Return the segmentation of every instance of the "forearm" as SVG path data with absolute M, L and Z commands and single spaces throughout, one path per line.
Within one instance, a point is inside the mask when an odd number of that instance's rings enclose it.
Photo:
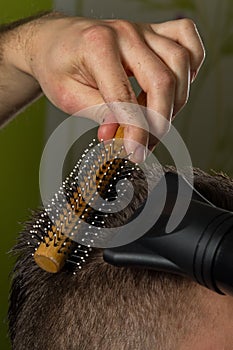
M 30 76 L 13 68 L 3 64 L 0 68 L 0 127 L 6 123 L 15 115 L 21 110 L 41 95 L 41 90 L 38 83 Z
M 42 92 L 39 84 L 35 78 L 34 78 L 30 69 L 30 51 L 32 43 L 32 38 L 36 31 L 39 24 L 39 18 L 41 21 L 43 16 L 48 16 L 44 14 L 38 16 L 29 18 L 0 27 L 0 107 L 0 127 L 11 119 L 15 115 L 33 101 L 42 95 Z

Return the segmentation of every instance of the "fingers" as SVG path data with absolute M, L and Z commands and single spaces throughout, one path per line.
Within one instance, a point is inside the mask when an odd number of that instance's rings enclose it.
M 94 78 L 97 87 L 101 95 L 113 113 L 118 123 L 125 126 L 124 134 L 126 153 L 133 153 L 134 160 L 138 162 L 145 160 L 145 147 L 148 142 L 148 128 L 146 120 L 141 110 L 138 106 L 136 97 L 128 78 L 122 63 L 122 57 L 120 56 L 118 44 L 114 35 L 113 31 L 101 26 L 97 26 L 86 34 L 89 44 L 89 51 L 95 50 L 95 56 L 91 55 L 86 56 L 85 64 L 88 70 Z M 105 128 L 101 128 L 100 133 L 105 136 L 106 125 Z M 109 133 L 115 129 L 111 125 L 109 130 L 107 129 Z M 95 40 L 92 40 L 94 35 Z
M 147 145 L 148 135 L 142 130 L 149 127 L 145 124 L 145 116 L 137 112 L 124 110 L 120 111 L 120 104 L 116 105 L 115 101 L 136 103 L 136 98 L 128 79 L 126 71 L 132 72 L 142 88 L 147 94 L 147 107 L 152 110 L 157 112 L 156 118 L 154 113 L 147 113 L 147 120 L 150 130 L 157 138 L 150 137 L 150 148 L 153 147 L 153 141 L 162 137 L 169 129 L 171 117 L 175 115 L 183 106 L 186 102 L 189 94 L 190 76 L 190 59 L 189 52 L 180 45 L 170 39 L 165 38 L 155 34 L 154 31 L 145 31 L 144 35 L 145 43 L 132 24 L 124 21 L 119 21 L 114 27 L 115 31 L 110 28 L 101 25 L 93 26 L 86 31 L 84 36 L 88 45 L 84 51 L 89 54 L 85 56 L 85 62 L 88 72 L 90 72 L 103 99 L 113 111 L 115 117 L 110 115 L 106 116 L 104 122 L 111 124 L 101 126 L 99 132 L 99 137 L 105 139 L 114 135 L 117 126 L 116 122 L 121 124 L 134 123 L 138 128 L 128 126 L 125 130 L 125 136 L 130 140 L 134 140 L 144 145 Z M 133 151 L 134 147 L 128 143 L 127 148 L 129 152 Z M 95 51 L 95 55 L 90 54 Z
M 136 97 L 126 75 L 121 63 L 119 55 L 118 45 L 113 30 L 107 26 L 97 25 L 89 28 L 85 31 L 84 38 L 88 44 L 87 45 L 85 55 L 84 54 L 85 65 L 87 69 L 91 74 L 98 88 L 106 103 L 110 103 L 114 101 L 125 101 L 135 103 L 136 101 Z
M 87 116 L 100 123 L 98 136 L 104 140 L 111 138 L 115 135 L 118 125 L 124 125 L 125 146 L 128 153 L 134 152 L 135 161 L 142 161 L 145 156 L 145 150 L 142 146 L 138 151 L 138 145 L 147 146 L 149 130 L 153 135 L 149 140 L 149 148 L 152 149 L 159 139 L 169 130 L 171 119 L 186 103 L 189 93 L 190 81 L 194 79 L 202 64 L 205 54 L 202 42 L 194 24 L 189 20 L 174 21 L 158 24 L 135 24 L 120 20 L 101 21 L 93 20 L 86 20 L 78 26 L 70 26 L 70 40 L 63 34 L 65 30 L 60 31 L 61 43 L 58 47 L 57 53 L 50 62 L 51 73 L 49 78 L 44 74 L 42 89 L 52 102 L 67 113 L 72 114 L 91 106 L 105 103 L 104 111 L 100 109 L 96 114 Z M 145 115 L 139 106 L 134 92 L 128 79 L 128 75 L 134 75 L 145 94 L 147 110 Z M 40 69 L 40 75 L 47 70 Z M 77 30 L 79 40 L 77 41 Z
M 155 34 L 149 31 L 145 31 L 145 39 L 147 44 L 166 65 L 171 70 L 173 74 L 176 79 L 176 84 L 174 104 L 173 117 L 180 111 L 187 101 L 189 95 L 190 85 L 190 56 L 188 50 L 183 47 L 170 39 L 165 38 Z
M 132 72 L 141 87 L 147 93 L 147 107 L 158 113 L 147 112 L 147 119 L 152 136 L 150 137 L 149 146 L 151 150 L 161 137 L 169 130 L 171 117 L 175 116 L 185 104 L 188 98 L 189 94 L 191 76 L 193 81 L 204 59 L 204 51 L 202 42 L 194 24 L 189 20 L 183 20 L 181 21 L 168 22 L 160 25 L 151 25 L 152 30 L 146 25 L 139 25 L 140 30 L 137 30 L 128 23 L 128 30 L 121 33 L 121 43 L 120 47 L 123 60 L 126 69 Z
M 205 57 L 205 50 L 201 39 L 195 24 L 192 20 L 188 19 L 180 19 L 182 20 L 170 21 L 158 24 L 152 24 L 151 27 L 155 33 L 175 41 L 182 46 L 188 50 L 190 57 L 191 77 L 191 81 L 194 80 L 203 62 Z
M 133 46 L 132 43 L 132 37 L 130 41 L 126 36 L 120 47 L 123 61 L 133 74 L 137 80 L 142 89 L 147 95 L 147 105 L 148 109 L 147 114 L 147 121 L 149 125 L 149 130 L 159 139 L 169 130 L 171 118 L 173 113 L 174 104 L 176 87 L 176 80 L 170 68 L 141 40 L 135 38 Z
M 106 113 L 102 124 L 100 126 L 98 130 L 98 139 L 101 140 L 108 140 L 114 138 L 114 137 L 119 126 L 119 123 L 118 123 L 116 118 L 113 113 L 112 114 L 110 110 L 108 113 Z
M 148 149 L 148 151 L 152 152 L 159 141 L 157 137 L 152 134 L 151 135 L 151 131 L 149 134 Z M 147 106 L 147 96 L 145 92 L 143 91 L 142 90 L 137 99 L 139 104 L 145 107 Z

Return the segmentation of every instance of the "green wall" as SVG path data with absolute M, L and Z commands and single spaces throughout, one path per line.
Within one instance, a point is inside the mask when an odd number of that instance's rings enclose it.
M 0 347 L 5 350 L 10 349 L 9 342 L 7 338 L 7 320 L 6 318 L 9 286 L 9 274 L 12 267 L 13 259 L 9 256 L 8 252 L 15 242 L 16 236 L 21 228 L 20 222 L 24 222 L 28 217 L 30 213 L 30 208 L 37 208 L 39 201 L 38 172 L 40 158 L 42 150 L 44 139 L 45 105 L 45 99 L 42 98 L 0 131 L 0 211 L 0 232 L 1 236 L 0 255 L 1 276 L 0 299 Z M 27 0 L 22 1 L 14 0 L 0 1 L 1 23 L 7 23 L 22 17 L 29 16 L 41 10 L 47 10 L 51 8 L 51 1 L 41 0 L 39 2 Z

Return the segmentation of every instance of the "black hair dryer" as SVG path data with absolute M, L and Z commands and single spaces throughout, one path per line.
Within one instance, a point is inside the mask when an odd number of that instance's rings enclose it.
M 162 213 L 157 221 L 146 234 L 131 243 L 113 248 L 104 249 L 104 260 L 109 263 L 118 266 L 135 266 L 153 269 L 160 271 L 179 274 L 190 277 L 200 284 L 220 294 L 228 294 L 233 295 L 233 213 L 216 207 L 206 200 L 193 189 L 192 199 L 187 211 L 180 224 L 170 233 L 166 233 L 166 226 L 174 205 L 176 196 L 178 189 L 178 182 L 183 180 L 183 186 L 191 186 L 179 175 L 169 172 L 165 176 L 167 187 L 167 193 L 166 202 Z M 141 207 L 134 216 L 140 215 Z M 159 182 L 152 192 L 158 190 Z M 153 208 L 151 208 L 149 215 L 153 214 Z

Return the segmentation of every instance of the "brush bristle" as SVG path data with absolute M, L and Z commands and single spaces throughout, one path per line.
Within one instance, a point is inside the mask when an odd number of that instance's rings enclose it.
M 30 231 L 32 246 L 34 245 L 34 259 L 40 267 L 49 272 L 57 272 L 66 264 L 74 265 L 80 268 L 89 256 L 92 248 L 96 246 L 96 242 L 107 237 L 101 237 L 101 229 L 115 225 L 113 206 L 115 211 L 122 205 L 127 187 L 128 179 L 134 183 L 135 175 L 140 178 L 144 175 L 139 167 L 130 161 L 124 151 L 124 146 L 114 139 L 106 146 L 103 141 L 97 145 L 95 139 L 89 144 L 90 150 L 86 149 L 80 159 L 64 182 L 59 190 L 54 196 L 46 207 L 39 214 Z M 117 189 L 117 184 L 121 179 L 121 186 Z

